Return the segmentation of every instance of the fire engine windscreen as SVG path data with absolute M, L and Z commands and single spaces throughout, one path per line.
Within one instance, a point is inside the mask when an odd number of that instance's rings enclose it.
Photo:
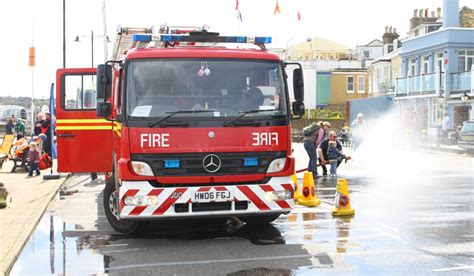
M 127 115 L 131 117 L 162 117 L 167 115 L 171 112 L 199 110 L 211 110 L 215 112 L 199 113 L 199 117 L 220 117 L 239 116 L 242 111 L 261 110 L 265 111 L 252 113 L 247 116 L 257 117 L 281 115 L 288 116 L 287 100 L 281 64 L 275 61 L 220 59 L 156 59 L 152 60 L 134 60 L 129 63 L 126 82 Z M 188 113 L 180 113 L 179 116 L 196 116 L 196 114 Z

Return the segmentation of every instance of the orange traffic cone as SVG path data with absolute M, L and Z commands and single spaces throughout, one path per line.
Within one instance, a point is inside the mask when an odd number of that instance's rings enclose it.
M 300 190 L 296 174 L 293 174 L 291 177 L 294 183 L 295 187 L 294 196 L 294 200 L 297 201 L 301 198 L 301 188 Z
M 316 206 L 320 204 L 320 200 L 317 196 L 314 181 L 313 176 L 311 172 L 306 172 L 304 173 L 303 182 L 302 195 L 300 199 L 298 200 L 298 204 L 303 205 L 308 207 L 312 207 Z
M 335 208 L 332 209 L 332 212 L 333 216 L 351 216 L 355 214 L 355 210 L 351 208 L 349 196 L 349 192 L 347 182 L 348 181 L 344 178 L 340 178 L 339 180 L 338 178 L 336 189 Z

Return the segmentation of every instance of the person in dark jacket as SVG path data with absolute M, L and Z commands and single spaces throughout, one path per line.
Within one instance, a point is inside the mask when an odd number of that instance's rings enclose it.
M 34 131 L 34 135 L 37 136 L 42 133 L 42 125 L 45 120 L 43 120 L 43 116 L 41 113 L 37 115 L 37 121 L 35 123 Z
M 304 137 L 304 142 L 303 140 L 304 147 L 309 157 L 309 161 L 308 165 L 307 170 L 313 174 L 313 178 L 316 179 L 317 175 L 317 164 L 316 143 L 316 139 L 317 139 L 316 135 L 316 131 L 309 135 Z
M 317 150 L 320 157 L 322 167 L 323 166 L 325 166 L 327 162 L 329 162 L 328 150 L 329 146 L 329 142 L 333 141 L 334 142 L 336 143 L 336 147 L 342 154 L 342 146 L 337 140 L 337 135 L 335 131 L 330 131 L 327 139 L 323 140 L 320 145 L 319 145 Z M 336 168 L 341 164 L 342 160 L 343 159 L 337 160 Z M 347 155 L 344 157 L 348 160 L 352 158 L 351 157 Z
M 47 136 L 47 138 L 43 143 L 43 148 L 44 152 L 51 156 L 51 133 L 50 129 L 51 125 L 51 119 L 50 114 L 51 113 L 47 112 L 45 114 L 45 119 L 41 126 L 42 130 L 40 131 Z
M 338 161 L 341 160 L 346 157 L 345 155 L 340 152 L 336 146 L 337 146 L 337 142 L 335 141 L 329 141 L 328 144 L 327 156 L 330 164 L 330 172 L 333 177 L 337 175 L 337 171 Z
M 35 142 L 31 142 L 33 143 L 30 143 L 29 160 L 29 172 L 28 176 L 33 176 L 33 171 L 36 171 L 36 176 L 40 176 L 40 172 L 38 168 L 39 158 L 40 153 L 39 153 L 37 149 L 37 145 Z
M 6 134 L 13 134 L 14 125 L 13 121 L 14 120 L 10 118 L 7 123 L 6 126 Z

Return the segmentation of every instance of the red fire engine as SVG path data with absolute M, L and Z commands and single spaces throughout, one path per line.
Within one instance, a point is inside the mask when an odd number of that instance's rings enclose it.
M 237 217 L 248 223 L 270 223 L 281 214 L 290 212 L 293 206 L 293 185 L 290 177 L 294 172 L 295 163 L 291 145 L 291 120 L 301 117 L 304 112 L 302 67 L 294 62 L 293 77 L 294 102 L 290 105 L 286 69 L 290 64 L 282 61 L 278 55 L 265 50 L 265 44 L 272 42 L 270 37 L 221 36 L 203 29 L 175 28 L 164 26 L 155 34 L 149 29 L 120 28 L 114 50 L 116 60 L 108 61 L 97 68 L 73 69 L 60 69 L 57 73 L 57 118 L 58 170 L 62 172 L 112 172 L 104 188 L 104 208 L 108 220 L 116 231 L 127 233 L 137 231 L 145 220 L 206 217 Z M 97 106 L 93 108 L 77 97 L 97 88 Z M 235 45 L 239 47 L 225 47 L 221 45 Z M 253 49 L 242 48 L 253 45 Z

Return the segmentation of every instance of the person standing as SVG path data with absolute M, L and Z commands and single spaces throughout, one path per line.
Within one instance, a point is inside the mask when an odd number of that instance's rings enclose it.
M 337 175 L 337 171 L 338 161 L 341 159 L 345 158 L 345 155 L 340 152 L 337 148 L 337 142 L 335 141 L 329 141 L 328 146 L 327 155 L 330 165 L 330 170 L 331 176 L 335 177 Z
M 37 121 L 35 123 L 34 132 L 34 136 L 37 136 L 43 132 L 41 132 L 42 128 L 42 126 L 41 128 L 43 121 L 44 123 L 43 116 L 40 112 L 37 116 Z
M 15 125 L 15 130 L 17 134 L 17 141 L 25 136 L 25 129 L 26 131 L 25 125 L 21 119 L 19 119 L 17 123 Z
M 321 143 L 318 147 L 317 152 L 318 150 L 318 154 L 321 158 L 321 164 L 324 168 L 327 161 L 328 163 L 329 158 L 328 154 L 329 144 L 332 141 L 336 143 L 336 147 L 340 153 L 343 153 L 342 149 L 342 145 L 337 141 L 337 135 L 335 131 L 330 131 L 328 135 L 328 138 L 324 140 Z M 336 168 L 339 166 L 343 159 L 337 160 Z M 351 157 L 345 154 L 345 158 L 349 160 Z
M 443 139 L 447 139 L 448 135 L 449 128 L 450 122 L 450 118 L 448 112 L 444 112 L 444 115 L 442 123 L 442 137 Z
M 9 120 L 8 118 L 8 121 L 6 125 L 6 134 L 13 134 L 14 125 L 13 121 L 14 120 L 10 118 Z
M 31 142 L 29 146 L 30 146 L 29 155 L 29 172 L 28 176 L 33 176 L 33 171 L 37 172 L 36 173 L 36 177 L 40 175 L 40 172 L 38 168 L 39 158 L 39 153 L 37 149 L 37 145 L 35 142 Z
M 352 140 L 354 148 L 354 150 L 358 148 L 362 143 L 367 133 L 367 126 L 365 122 L 364 117 L 362 113 L 358 113 L 356 118 L 353 122 L 351 126 L 352 134 Z
M 316 135 L 315 135 L 317 131 L 309 133 L 305 136 L 303 141 L 304 147 L 309 157 L 309 161 L 308 165 L 307 170 L 313 174 L 313 178 L 315 179 L 317 175 L 317 165 L 316 144 Z
M 51 125 L 51 119 L 50 114 L 51 113 L 47 112 L 45 114 L 45 119 L 41 126 L 41 133 L 45 134 L 47 138 L 43 142 L 43 151 L 49 155 L 49 156 L 53 156 L 51 154 L 51 133 L 50 129 Z
M 328 122 L 326 121 L 321 123 L 321 127 L 318 131 L 316 143 L 316 147 L 318 147 L 323 140 L 327 138 L 327 134 L 331 126 L 332 125 Z M 322 166 L 322 171 L 323 169 L 322 175 L 327 175 L 327 168 L 324 166 Z M 318 159 L 320 164 L 322 164 L 321 155 L 318 155 Z

